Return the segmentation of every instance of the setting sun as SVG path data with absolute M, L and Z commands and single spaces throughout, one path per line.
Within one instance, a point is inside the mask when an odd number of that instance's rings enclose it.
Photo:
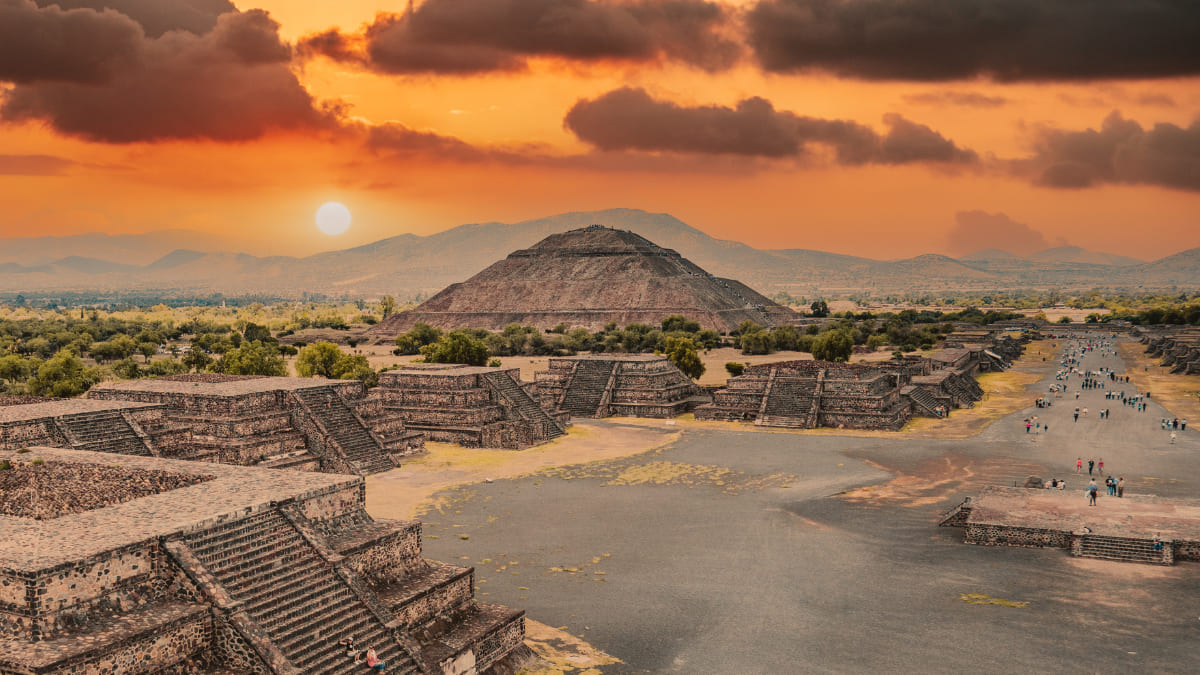
M 327 202 L 316 211 L 316 225 L 321 232 L 327 235 L 334 236 L 342 234 L 348 230 L 351 223 L 351 214 L 347 207 L 337 202 Z

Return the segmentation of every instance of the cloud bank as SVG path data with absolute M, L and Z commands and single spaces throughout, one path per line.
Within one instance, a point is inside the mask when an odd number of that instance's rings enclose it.
M 731 66 L 742 50 L 738 42 L 724 33 L 734 14 L 724 5 L 703 0 L 635 0 L 629 3 L 591 0 L 427 0 L 405 14 L 381 14 L 357 33 L 347 34 L 334 29 L 304 38 L 300 43 L 302 53 L 311 56 L 319 55 L 389 74 L 437 73 L 462 75 L 523 69 L 531 57 L 554 57 L 581 62 L 612 60 L 636 62 L 675 61 L 714 72 Z
M 1192 0 L 1105 0 L 1062 2 L 1043 0 L 761 0 L 746 13 L 747 41 L 761 67 L 772 72 L 825 71 L 839 76 L 871 80 L 947 81 L 987 77 L 1001 82 L 1173 77 L 1200 74 L 1200 49 L 1195 49 L 1200 21 L 1200 4 Z
M 578 137 L 600 150 L 686 153 L 777 158 L 799 157 L 808 153 L 810 143 L 830 147 L 839 165 L 932 163 L 969 164 L 979 159 L 973 151 L 961 148 L 931 128 L 894 114 L 883 117 L 889 131 L 882 135 L 871 128 L 853 121 L 809 117 L 775 109 L 770 101 L 757 97 L 745 99 L 733 107 L 715 105 L 687 106 L 652 98 L 644 89 L 620 88 L 593 99 L 580 100 L 568 111 L 563 124 Z

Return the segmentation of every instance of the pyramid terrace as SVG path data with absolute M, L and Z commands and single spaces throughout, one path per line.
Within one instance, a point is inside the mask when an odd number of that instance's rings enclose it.
M 354 636 L 360 649 L 373 646 L 391 673 L 476 673 L 523 654 L 524 612 L 474 601 L 474 571 L 421 558 L 421 523 L 372 519 L 365 511 L 362 477 L 264 469 L 37 447 L 26 453 L 0 450 L 0 458 L 13 464 L 0 481 L 0 497 L 7 503 L 23 493 L 38 491 L 37 508 L 16 507 L 0 516 L 0 672 L 17 674 L 105 672 L 280 673 L 353 673 L 366 668 L 348 659 L 337 641 Z M 85 488 L 94 499 L 80 504 L 72 494 Z
M 93 388 L 86 399 L 29 402 L 21 398 L 0 409 L 0 449 L 36 444 L 109 453 L 166 457 L 235 464 L 347 473 L 364 475 L 395 468 L 399 458 L 423 447 L 423 437 L 404 428 L 403 422 L 387 413 L 376 401 L 367 399 L 361 382 L 318 379 L 197 374 L 105 384 Z

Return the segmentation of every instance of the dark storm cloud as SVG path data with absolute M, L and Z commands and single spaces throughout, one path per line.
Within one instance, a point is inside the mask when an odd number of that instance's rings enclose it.
M 565 116 L 564 125 L 582 140 L 604 151 L 640 151 L 749 156 L 771 158 L 799 157 L 806 152 L 808 144 L 821 144 L 832 148 L 839 163 L 847 165 L 869 164 L 902 164 L 920 162 L 969 163 L 978 159 L 973 151 L 962 149 L 929 127 L 912 122 L 898 115 L 888 115 L 883 119 L 890 131 L 882 136 L 869 127 L 850 120 L 832 120 L 802 116 L 786 111 L 777 111 L 769 101 L 758 97 L 742 100 L 734 107 L 712 105 L 691 107 L 654 99 L 642 89 L 623 88 L 605 94 L 595 99 L 578 101 Z
M 955 224 L 947 234 L 947 247 L 954 255 L 964 255 L 991 248 L 1001 250 L 1021 256 L 1029 255 L 1056 246 L 1066 245 L 1064 240 L 1049 241 L 1043 233 L 1002 213 L 993 214 L 977 210 L 956 213 Z
M 343 34 L 335 29 L 302 39 L 300 46 L 305 55 L 320 55 L 343 62 L 353 62 L 376 71 L 394 74 L 419 73 L 467 74 L 520 69 L 530 57 L 547 56 L 579 61 L 618 60 L 640 61 L 674 60 L 712 71 L 728 68 L 740 54 L 739 44 L 724 35 L 724 26 L 733 19 L 729 10 L 721 4 L 699 0 L 639 0 L 632 2 L 581 0 L 428 0 L 406 14 L 381 14 L 358 34 Z
M 963 107 L 984 108 L 992 108 L 1001 107 L 1010 103 L 1009 99 L 999 96 L 992 96 L 970 91 L 932 91 L 903 96 L 905 102 L 913 104 L 937 106 L 945 106 L 950 105 Z
M 49 176 L 61 175 L 67 169 L 75 165 L 75 162 L 64 158 L 47 155 L 10 155 L 0 154 L 0 175 Z
M 83 10 L 65 11 L 57 7 L 40 8 L 30 0 L 0 0 L 0 81 L 24 83 L 40 80 L 95 83 L 106 80 L 122 67 L 139 48 L 143 38 L 142 30 L 134 21 L 118 13 Z
M 1048 80 L 1079 80 L 1181 76 L 1200 74 L 1200 3 L 1191 0 L 762 0 L 747 12 L 748 44 L 765 70 L 777 72 L 817 70 L 861 79 L 935 81 L 989 77 L 1001 81 Z
M 6 93 L 0 103 L 0 118 L 9 121 L 43 120 L 59 132 L 95 141 L 119 143 L 167 139 L 207 139 L 233 141 L 253 139 L 274 128 L 324 128 L 332 126 L 337 112 L 320 109 L 290 69 L 291 50 L 278 36 L 278 25 L 262 10 L 220 14 L 213 29 L 203 35 L 174 30 L 154 39 L 143 36 L 120 59 L 120 67 L 110 69 L 98 85 L 76 83 L 53 77 L 26 78 Z M 66 21 L 73 13 L 50 8 L 51 17 Z M 118 16 L 109 12 L 74 10 L 99 17 Z
M 227 0 L 35 0 L 40 7 L 47 7 L 56 5 L 66 10 L 73 9 L 112 10 L 130 18 L 139 24 L 149 37 L 158 37 L 169 30 L 183 30 L 198 34 L 208 33 L 216 26 L 218 15 L 235 11 L 234 5 Z
M 1169 123 L 1159 123 L 1148 129 L 1114 111 L 1104 121 L 1099 130 L 1070 131 L 1057 129 L 1042 129 L 1037 134 L 1034 157 L 1021 165 L 1033 167 L 1038 173 L 1037 184 L 1059 188 L 1085 188 L 1104 183 L 1146 184 L 1186 190 L 1200 190 L 1200 119 L 1185 128 Z

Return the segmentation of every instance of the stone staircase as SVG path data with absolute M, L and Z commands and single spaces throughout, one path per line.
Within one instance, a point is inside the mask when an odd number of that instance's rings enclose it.
M 613 362 L 581 360 L 577 362 L 575 371 L 568 384 L 559 409 L 576 417 L 595 417 L 599 415 L 599 408 L 616 364 Z
M 952 376 L 945 379 L 945 387 L 951 394 L 955 400 L 965 407 L 969 408 L 973 408 L 976 400 L 980 398 L 978 394 L 970 387 L 966 385 L 957 377 Z
M 370 432 L 361 419 L 334 390 L 323 388 L 296 389 L 296 394 L 342 450 L 348 462 L 362 476 L 393 469 L 395 465 L 381 444 Z
M 964 527 L 970 515 L 973 508 L 972 498 L 968 496 L 961 502 L 952 508 L 944 514 L 939 521 L 939 526 L 946 527 Z
M 527 421 L 540 425 L 543 429 L 542 437 L 548 439 L 554 438 L 564 435 L 565 431 L 560 424 L 551 417 L 513 378 L 509 372 L 501 371 L 486 374 L 485 378 L 491 386 L 508 404 L 511 410 Z
M 184 537 L 186 545 L 233 599 L 240 602 L 248 615 L 261 627 L 284 656 L 304 673 L 339 675 L 366 671 L 366 665 L 353 663 L 336 643 L 352 635 L 362 650 L 372 645 L 391 673 L 416 673 L 420 669 L 376 614 L 371 611 L 349 585 L 285 516 L 272 509 Z
M 809 419 L 813 404 L 814 381 L 810 379 L 796 379 L 777 377 L 772 381 L 765 405 L 759 419 L 760 425 L 796 428 L 808 428 L 812 426 Z
M 144 439 L 140 437 L 119 410 L 113 410 L 66 416 L 57 419 L 65 434 L 78 449 L 119 454 L 150 456 L 154 454 Z
M 1079 557 L 1084 557 L 1127 562 L 1138 562 L 1151 564 L 1168 565 L 1172 563 L 1164 551 L 1170 544 L 1164 543 L 1164 550 L 1154 550 L 1152 540 L 1147 540 L 1087 534 L 1080 537 L 1080 546 L 1076 553 Z
M 931 416 L 937 417 L 939 404 L 929 391 L 919 386 L 910 385 L 904 388 L 902 392 L 912 403 L 915 409 L 922 410 Z

